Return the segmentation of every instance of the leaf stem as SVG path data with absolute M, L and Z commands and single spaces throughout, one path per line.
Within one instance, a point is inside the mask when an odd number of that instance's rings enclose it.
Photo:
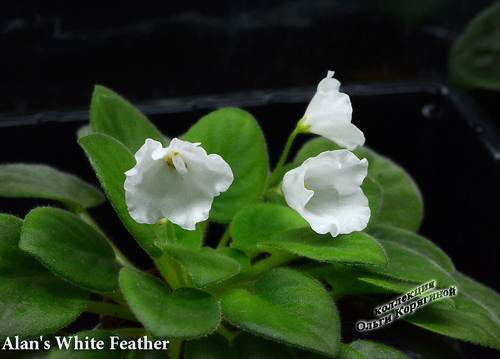
M 99 301 L 87 300 L 86 307 L 85 311 L 91 313 L 101 314 L 136 322 L 139 322 L 133 313 L 128 309 L 122 306 L 115 304 L 111 303 L 107 303 Z
M 257 263 L 250 268 L 250 276 L 255 277 L 269 270 L 278 266 L 289 262 L 300 257 L 293 254 L 285 253 L 282 254 L 274 254 Z
M 182 287 L 181 282 L 179 276 L 177 265 L 177 261 L 166 254 L 164 254 L 158 258 L 154 258 L 154 261 L 158 269 L 169 285 L 173 290 Z
M 134 266 L 119 249 L 115 246 L 111 240 L 100 228 L 97 224 L 88 213 L 84 210 L 80 212 L 79 213 L 80 217 L 98 231 L 106 240 L 114 251 L 117 261 L 124 266 L 135 268 Z
M 180 359 L 181 357 L 182 343 L 184 342 L 181 340 L 170 340 L 168 349 L 169 357 L 173 359 Z
M 277 165 L 269 178 L 268 182 L 267 183 L 267 187 L 274 182 L 285 162 L 289 153 L 292 144 L 295 138 L 299 133 L 303 132 L 302 128 L 298 125 L 291 134 L 288 139 L 286 144 L 282 155 Z
M 230 226 L 228 225 L 223 235 L 220 240 L 218 246 L 217 244 L 217 249 L 221 249 L 221 248 L 225 247 L 229 240 L 231 236 L 230 231 Z

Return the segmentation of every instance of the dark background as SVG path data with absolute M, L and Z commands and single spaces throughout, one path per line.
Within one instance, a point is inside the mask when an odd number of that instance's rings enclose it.
M 272 163 L 276 163 L 287 136 L 301 117 L 316 85 L 329 69 L 334 71 L 353 101 L 353 122 L 366 133 L 367 145 L 399 162 L 415 179 L 423 193 L 426 213 L 421 232 L 450 254 L 458 270 L 500 291 L 498 272 L 498 220 L 500 213 L 500 169 L 494 154 L 500 147 L 495 120 L 500 116 L 498 94 L 477 90 L 464 95 L 447 84 L 447 54 L 453 42 L 473 17 L 494 1 L 446 0 L 356 0 L 192 1 L 89 2 L 51 1 L 2 1 L 0 15 L 0 162 L 46 163 L 98 184 L 83 152 L 76 143 L 75 131 L 86 121 L 93 85 L 101 84 L 111 88 L 142 108 L 161 129 L 170 136 L 178 136 L 209 110 L 229 105 L 242 106 L 256 116 L 266 135 Z M 129 253 L 142 253 L 130 244 L 131 240 L 106 204 L 92 212 L 99 224 Z M 28 200 L 0 198 L 0 210 L 23 217 L 34 204 L 47 204 Z M 144 254 L 135 261 L 145 268 L 150 264 Z M 296 148 L 310 137 L 299 137 Z M 483 123 L 486 118 L 494 121 L 492 127 Z M 485 137 L 490 146 L 484 146 Z

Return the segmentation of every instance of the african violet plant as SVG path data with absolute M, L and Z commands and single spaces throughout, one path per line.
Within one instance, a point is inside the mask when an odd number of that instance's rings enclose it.
M 343 314 L 344 324 L 360 331 L 392 328 L 395 333 L 414 333 L 401 337 L 429 357 L 450 357 L 453 350 L 433 332 L 500 350 L 500 298 L 495 292 L 457 272 L 449 258 L 436 246 L 416 233 L 423 216 L 423 203 L 416 185 L 400 166 L 364 147 L 364 134 L 351 123 L 352 109 L 348 95 L 339 92 L 339 83 L 329 71 L 289 139 L 279 163 L 270 174 L 264 137 L 256 121 L 247 112 L 232 108 L 218 110 L 203 117 L 180 139 L 168 140 L 135 108 L 110 90 L 97 86 L 94 92 L 90 114 L 90 125 L 80 131 L 78 142 L 84 150 L 106 194 L 126 228 L 157 265 L 154 271 L 137 268 L 126 258 L 92 219 L 86 209 L 102 204 L 104 197 L 99 190 L 72 176 L 45 166 L 12 164 L 0 166 L 0 195 L 12 197 L 38 197 L 59 201 L 67 208 L 36 207 L 23 219 L 6 214 L 0 215 L 0 339 L 2 352 L 52 358 L 270 358 L 403 358 L 407 356 L 388 346 L 365 340 L 342 343 L 338 306 L 357 310 L 353 315 Z M 102 323 L 94 330 L 68 335 L 63 329 L 83 312 L 101 313 Z M 321 135 L 304 144 L 294 159 L 285 165 L 294 137 L 303 132 Z M 204 240 L 211 231 L 211 222 L 224 223 L 226 230 L 213 249 Z

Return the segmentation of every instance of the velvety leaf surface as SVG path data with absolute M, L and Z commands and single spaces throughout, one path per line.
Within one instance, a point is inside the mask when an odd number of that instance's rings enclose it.
M 180 245 L 172 244 L 162 243 L 158 245 L 163 251 L 176 260 L 181 263 L 185 270 L 190 276 L 197 287 L 201 287 L 224 280 L 237 274 L 240 270 L 240 266 L 238 262 L 226 256 L 219 254 L 211 248 L 205 247 L 195 251 Z
M 218 250 L 217 251 L 218 254 L 223 255 L 232 259 L 237 262 L 240 266 L 240 272 L 247 272 L 250 268 L 250 260 L 249 258 L 244 252 L 237 249 L 232 248 L 228 247 L 225 247 Z
M 118 276 L 121 266 L 116 260 L 115 253 L 104 237 L 92 227 L 75 215 L 59 209 L 51 208 L 35 208 L 26 217 L 19 244 L 20 248 L 36 257 L 47 267 L 57 274 L 73 284 L 89 289 L 103 292 L 112 291 L 118 288 Z
M 197 223 L 195 231 L 186 230 L 182 229 L 179 225 L 173 224 L 174 230 L 175 239 L 176 239 L 175 243 L 186 247 L 194 250 L 198 249 L 201 245 L 204 228 L 207 225 L 204 223 Z
M 10 165 L 0 165 L 0 196 L 9 197 L 29 197 L 49 199 L 61 202 L 71 209 L 76 211 L 96 206 L 104 202 L 105 198 L 101 192 L 93 186 L 88 184 L 74 176 L 57 170 L 45 165 L 8 164 Z
M 211 113 L 202 118 L 186 133 L 184 140 L 192 142 L 201 142 L 201 146 L 210 154 L 219 154 L 230 166 L 234 176 L 234 180 L 230 188 L 219 196 L 215 197 L 210 214 L 210 219 L 221 222 L 229 222 L 236 213 L 242 208 L 258 201 L 263 193 L 266 183 L 268 172 L 268 166 L 267 151 L 262 132 L 259 126 L 253 117 L 243 110 L 232 108 L 226 108 Z
M 309 226 L 309 224 L 296 212 L 290 208 L 279 205 L 267 203 L 259 203 L 244 209 L 236 214 L 231 225 L 231 234 L 232 240 L 231 247 L 247 251 L 258 252 L 263 252 L 256 246 L 261 242 L 268 240 L 276 233 L 286 229 Z
M 7 215 L 0 214 L 0 319 L 0 343 L 8 336 L 18 335 L 21 339 L 35 337 L 55 331 L 65 326 L 74 320 L 84 309 L 88 293 L 80 288 L 76 287 L 56 276 L 30 255 L 20 250 L 18 245 L 23 223 L 20 219 Z
M 435 280 L 438 286 L 443 287 L 457 284 L 451 275 L 453 266 L 448 257 L 437 247 L 429 241 L 422 237 L 404 230 L 388 226 L 377 226 L 373 231 L 373 235 L 381 245 L 387 256 L 389 265 L 385 268 L 381 267 L 359 267 L 370 273 L 388 277 L 403 281 L 423 284 L 431 280 Z
M 283 268 L 278 268 L 264 274 L 256 281 L 253 294 L 245 290 L 237 289 L 231 290 L 224 295 L 221 302 L 223 315 L 233 324 L 245 330 L 271 339 L 332 356 L 338 355 L 340 344 L 340 331 L 338 315 L 334 304 L 326 290 L 315 280 L 301 272 Z
M 347 345 L 340 343 L 340 350 L 339 354 L 335 359 L 364 359 L 364 357 L 355 350 Z M 324 355 L 317 353 L 303 350 L 299 349 L 295 349 L 296 357 L 298 359 L 325 359 L 330 358 Z
M 474 18 L 467 27 L 464 33 L 456 40 L 451 49 L 449 55 L 448 69 L 450 79 L 460 85 L 467 87 L 485 88 L 491 90 L 500 90 L 500 46 L 498 40 L 500 36 L 500 3 L 493 4 Z
M 232 346 L 239 359 L 295 359 L 296 357 L 291 348 L 284 344 L 268 340 L 258 337 L 246 332 L 242 332 L 235 337 L 232 342 Z
M 151 122 L 126 100 L 112 91 L 102 86 L 96 86 L 94 90 L 91 106 L 90 115 L 92 129 L 94 132 L 106 134 L 114 138 L 125 145 L 131 152 L 135 154 L 148 138 L 161 142 L 165 146 L 162 135 Z
M 362 232 L 354 232 L 350 234 L 333 237 L 328 233 L 323 235 L 318 234 L 308 227 L 303 227 L 279 232 L 272 236 L 271 240 L 263 242 L 258 247 L 267 250 L 273 248 L 285 251 L 312 259 L 324 262 L 355 263 L 359 263 L 371 265 L 383 266 L 387 266 L 387 260 L 384 252 L 380 245 L 370 236 Z
M 423 216 L 423 205 L 422 198 L 417 186 L 408 174 L 404 170 L 389 159 L 375 153 L 364 146 L 353 151 L 359 159 L 365 158 L 369 161 L 368 174 L 370 178 L 380 185 L 382 192 L 382 199 L 379 211 L 375 220 L 370 223 L 378 223 L 390 225 L 414 231 L 418 230 Z M 297 155 L 294 161 L 300 163 L 310 157 L 318 156 L 321 152 L 340 149 L 337 145 L 330 141 L 324 138 L 315 138 L 304 145 Z
M 61 348 L 60 350 L 57 344 L 48 357 L 48 359 L 69 359 L 67 358 L 76 359 L 123 359 L 128 351 L 114 350 L 110 350 L 111 336 L 117 336 L 110 332 L 101 330 L 95 330 L 91 331 L 86 331 L 77 333 L 74 335 L 66 337 L 59 337 Z M 80 347 L 75 342 L 76 338 L 85 343 L 86 339 L 89 343 L 91 339 L 95 339 L 95 341 L 103 341 L 104 345 L 104 350 L 79 350 Z M 67 350 L 62 339 L 70 340 L 68 349 Z
M 184 358 L 187 359 L 240 359 L 229 345 L 229 343 L 225 337 L 217 333 L 212 334 L 212 335 L 195 340 L 188 341 L 185 345 L 185 351 Z
M 453 297 L 456 307 L 455 309 L 448 307 L 442 303 L 437 303 L 431 306 L 426 306 L 420 309 L 411 316 L 405 317 L 406 320 L 421 327 L 444 335 L 482 345 L 488 346 L 500 350 L 500 297 L 497 293 L 483 285 L 457 272 L 452 275 L 458 284 L 457 288 L 458 295 Z
M 101 134 L 94 134 L 80 138 L 78 141 L 84 150 L 90 162 L 100 181 L 103 188 L 123 223 L 144 250 L 154 257 L 161 256 L 161 250 L 155 246 L 154 242 L 159 239 L 158 234 L 160 228 L 156 225 L 140 224 L 130 217 L 125 200 L 125 189 L 124 191 L 125 172 L 135 166 L 136 162 L 131 152 L 118 141 L 109 136 Z
M 408 357 L 395 349 L 382 344 L 365 340 L 356 340 L 348 345 L 364 356 L 364 358 L 369 359 L 381 358 L 388 359 L 409 359 Z
M 125 297 L 131 309 L 147 330 L 156 338 L 175 339 L 192 339 L 207 335 L 213 332 L 220 322 L 220 311 L 218 301 L 207 293 L 193 288 L 181 288 L 171 293 L 168 287 L 157 279 L 147 274 L 125 267 L 120 273 L 120 284 Z

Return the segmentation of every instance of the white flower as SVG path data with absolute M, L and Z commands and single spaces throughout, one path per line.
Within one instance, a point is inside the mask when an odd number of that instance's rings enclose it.
M 317 91 L 307 108 L 304 115 L 304 121 L 301 125 L 307 131 L 327 138 L 341 146 L 351 150 L 364 144 L 365 140 L 363 132 L 351 123 L 352 115 L 352 106 L 348 95 L 339 92 L 340 82 L 333 78 L 334 72 L 328 71 L 327 77 L 320 82 L 318 86 Z
M 163 148 L 161 143 L 148 138 L 135 155 L 137 163 L 134 167 L 125 173 L 126 179 L 124 184 L 126 201 L 130 215 L 137 223 L 156 223 L 164 217 L 185 229 L 194 230 L 195 224 L 207 219 L 214 197 L 227 190 L 233 181 L 233 174 L 230 167 L 219 155 L 213 154 L 208 155 L 204 149 L 199 147 L 200 143 L 192 143 L 174 138 L 167 148 Z
M 314 231 L 320 234 L 330 233 L 334 237 L 340 234 L 345 234 L 365 229 L 370 217 L 370 212 L 367 199 L 360 187 L 367 174 L 368 163 L 366 159 L 359 160 L 354 154 L 346 150 L 324 152 L 317 156 L 306 160 L 301 166 L 286 173 L 283 179 L 282 188 L 287 204 L 300 214 L 311 226 Z

